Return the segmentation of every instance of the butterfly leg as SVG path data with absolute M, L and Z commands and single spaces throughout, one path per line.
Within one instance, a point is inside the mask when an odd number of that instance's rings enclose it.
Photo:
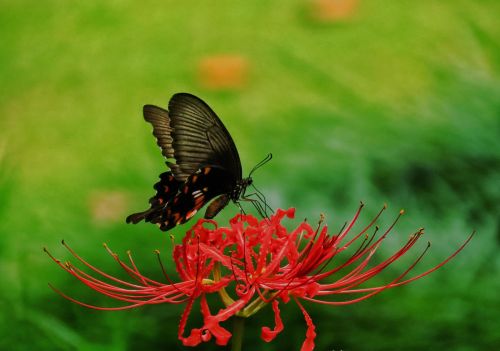
M 261 217 L 264 218 L 268 217 L 265 207 L 263 207 L 260 201 L 255 199 L 248 197 L 254 194 L 250 194 L 246 196 L 242 196 L 242 198 L 241 198 L 243 201 L 250 202 L 255 208 Z
M 255 191 L 255 194 L 258 199 L 264 204 L 264 208 L 266 209 L 266 216 L 267 214 L 267 210 L 268 210 L 272 213 L 274 213 L 274 211 L 268 204 L 265 195 L 260 191 L 258 189 L 254 184 L 251 184 L 251 185 Z M 271 156 L 273 155 L 269 154 L 271 158 L 273 157 Z
M 246 215 L 246 213 L 242 206 L 241 205 L 240 201 L 235 201 L 235 204 L 239 207 L 240 211 L 240 215 Z
M 249 194 L 243 193 L 241 199 L 248 202 L 251 202 L 254 207 L 255 207 L 259 214 L 262 218 L 268 218 L 269 216 L 267 211 L 269 210 L 272 214 L 274 212 L 270 206 L 269 206 L 266 201 L 264 196 L 259 192 L 255 192 Z M 252 199 L 253 195 L 254 196 L 258 199 Z

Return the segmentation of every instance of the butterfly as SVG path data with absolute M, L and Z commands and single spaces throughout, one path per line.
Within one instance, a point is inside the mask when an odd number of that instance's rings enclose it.
M 212 219 L 231 201 L 239 205 L 240 197 L 253 202 L 259 210 L 265 212 L 266 207 L 255 203 L 259 202 L 245 197 L 246 188 L 252 184 L 251 172 L 248 178 L 242 178 L 242 167 L 237 149 L 229 133 L 217 115 L 204 101 L 193 95 L 186 93 L 176 93 L 169 101 L 168 110 L 152 105 L 144 105 L 143 112 L 145 120 L 152 124 L 154 135 L 171 171 L 160 174 L 160 181 L 155 184 L 156 195 L 149 200 L 150 208 L 145 211 L 132 214 L 126 218 L 126 222 L 136 224 L 142 220 L 157 224 L 163 232 L 189 220 L 205 205 L 210 201 L 203 218 Z M 273 156 L 269 154 L 258 166 L 268 161 Z M 257 196 L 262 200 L 263 194 L 258 192 Z

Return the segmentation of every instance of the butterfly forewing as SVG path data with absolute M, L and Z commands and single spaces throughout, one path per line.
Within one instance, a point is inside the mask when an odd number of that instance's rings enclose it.
M 235 179 L 241 179 L 242 175 L 240 159 L 233 141 L 225 127 L 217 116 L 208 105 L 198 98 L 190 94 L 180 93 L 173 96 L 169 103 L 169 112 L 171 121 L 174 156 L 176 164 L 172 165 L 172 169 L 177 179 L 186 178 L 204 165 L 209 165 L 221 167 L 233 174 Z

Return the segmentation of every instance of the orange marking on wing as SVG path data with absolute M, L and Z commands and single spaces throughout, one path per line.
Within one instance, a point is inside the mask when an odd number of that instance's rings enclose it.
M 173 222 L 177 224 L 180 217 L 180 214 L 179 213 L 175 213 L 173 216 L 172 221 L 173 219 Z
M 191 210 L 186 216 L 186 219 L 190 219 L 192 217 L 197 213 L 197 209 L 195 209 Z
M 178 217 L 175 221 L 175 223 L 176 225 L 181 223 L 184 219 L 183 217 L 179 216 Z
M 192 180 L 192 183 L 195 183 L 197 181 L 198 177 L 197 175 L 194 175 L 191 180 Z
M 195 199 L 195 208 L 199 209 L 200 208 L 203 206 L 204 202 L 204 196 L 201 196 Z
M 203 173 L 206 175 L 212 170 L 210 169 L 212 168 L 208 167 L 204 169 Z

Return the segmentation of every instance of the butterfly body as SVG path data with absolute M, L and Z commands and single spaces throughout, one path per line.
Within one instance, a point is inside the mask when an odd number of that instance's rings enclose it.
M 127 223 L 137 223 L 142 220 L 160 225 L 160 229 L 166 231 L 189 220 L 205 205 L 212 200 L 205 213 L 205 218 L 214 218 L 231 200 L 237 203 L 244 194 L 246 189 L 252 182 L 251 177 L 243 178 L 240 159 L 235 145 L 228 131 L 217 116 L 206 103 L 191 94 L 179 93 L 171 98 L 168 111 L 154 105 L 145 105 L 143 111 L 145 120 L 153 124 L 153 133 L 171 171 L 162 173 L 159 181 L 153 186 L 157 193 L 149 200 L 150 206 L 148 210 L 130 215 L 126 218 Z

